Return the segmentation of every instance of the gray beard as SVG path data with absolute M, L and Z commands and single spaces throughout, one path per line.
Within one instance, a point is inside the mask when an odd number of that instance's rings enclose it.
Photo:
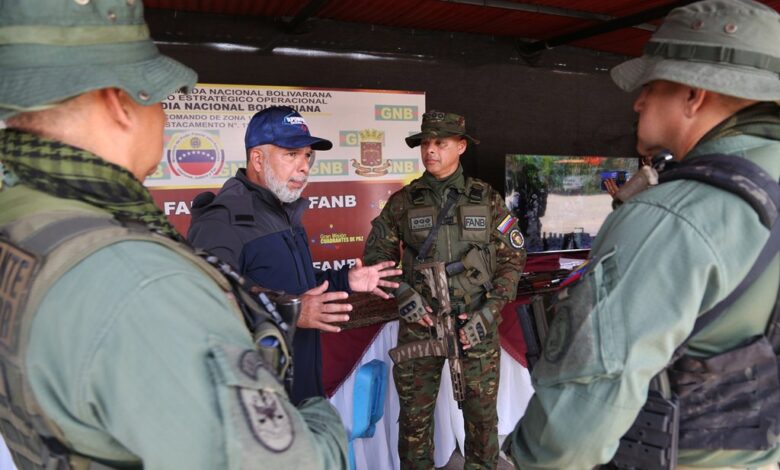
M 266 165 L 266 182 L 269 190 L 276 195 L 279 200 L 284 203 L 290 203 L 299 199 L 307 184 L 307 180 L 304 180 L 304 185 L 299 189 L 293 190 L 287 187 L 287 181 L 282 181 L 277 176 L 269 165 Z

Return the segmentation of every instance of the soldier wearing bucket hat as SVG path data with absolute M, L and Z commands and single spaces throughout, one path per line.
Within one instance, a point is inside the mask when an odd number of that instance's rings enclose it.
M 447 113 L 435 111 L 424 112 L 421 128 L 421 132 L 410 136 L 405 139 L 407 145 L 411 148 L 419 146 L 423 140 L 430 139 L 453 137 L 461 137 L 473 144 L 479 144 L 478 140 L 466 134 L 465 121 L 465 117 L 452 113 Z
M 390 262 L 364 267 L 358 258 L 356 266 L 346 269 L 315 270 L 302 217 L 310 201 L 300 196 L 307 185 L 315 150 L 329 150 L 333 146 L 329 140 L 311 135 L 307 122 L 295 109 L 284 106 L 273 106 L 256 113 L 249 122 L 245 134 L 247 165 L 226 181 L 216 196 L 210 192 L 201 193 L 193 202 L 192 219 L 188 237 L 193 246 L 210 251 L 237 268 L 239 273 L 265 287 L 301 296 L 301 310 L 293 343 L 296 377 L 290 394 L 294 404 L 309 398 L 326 396 L 322 378 L 322 362 L 319 330 L 333 332 L 341 331 L 334 323 L 348 321 L 352 306 L 344 301 L 350 292 L 372 292 L 384 298 L 390 297 L 377 286 L 394 288 L 398 285 L 383 278 L 400 274 Z
M 669 150 L 680 163 L 660 175 L 660 183 L 634 196 L 608 217 L 599 233 L 583 273 L 564 288 L 553 305 L 554 315 L 542 357 L 532 374 L 536 392 L 524 416 L 504 445 L 520 468 L 592 468 L 613 458 L 619 468 L 775 468 L 780 458 L 780 388 L 777 357 L 780 343 L 776 327 L 779 261 L 775 259 L 776 247 L 767 241 L 777 213 L 777 182 L 780 177 L 780 30 L 780 15 L 766 5 L 749 0 L 705 0 L 672 10 L 647 45 L 643 56 L 614 67 L 611 78 L 627 92 L 642 87 L 633 107 L 638 114 L 637 151 L 646 158 Z
M 0 132 L 0 155 L 3 183 L 0 193 L 0 364 L 3 372 L 0 429 L 19 468 L 345 468 L 346 438 L 336 411 L 326 400 L 314 399 L 295 409 L 281 384 L 289 365 L 287 325 L 259 304 L 230 273 L 230 267 L 213 257 L 200 258 L 187 246 L 156 205 L 141 182 L 160 163 L 165 118 L 160 101 L 180 89 L 191 90 L 197 78 L 191 69 L 159 54 L 144 23 L 141 0 L 7 0 L 0 3 L 0 116 L 8 127 Z M 241 316 L 253 319 L 251 332 Z
M 422 176 L 392 195 L 378 217 L 373 220 L 365 251 L 365 262 L 402 261 L 403 281 L 395 293 L 401 318 L 397 351 L 410 357 L 393 365 L 393 374 L 400 402 L 398 451 L 402 469 L 433 469 L 433 415 L 445 358 L 425 353 L 416 342 L 437 339 L 438 311 L 422 307 L 439 305 L 417 266 L 434 261 L 446 263 L 453 315 L 463 324 L 458 333 L 466 354 L 462 360 L 464 392 L 462 406 L 465 425 L 465 468 L 496 468 L 499 454 L 496 405 L 498 385 L 499 348 L 497 327 L 502 307 L 515 297 L 517 283 L 526 259 L 523 237 L 514 218 L 507 211 L 501 196 L 482 180 L 464 176 L 460 158 L 469 143 L 478 144 L 477 140 L 466 134 L 465 118 L 456 114 L 431 110 L 423 115 L 421 132 L 405 139 L 410 147 L 420 146 L 421 158 L 426 170 Z

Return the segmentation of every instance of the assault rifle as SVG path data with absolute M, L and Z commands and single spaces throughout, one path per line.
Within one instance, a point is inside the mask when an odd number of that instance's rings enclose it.
M 459 338 L 459 332 L 456 320 L 451 314 L 452 310 L 445 266 L 444 262 L 430 262 L 415 266 L 415 270 L 421 272 L 431 292 L 431 296 L 436 300 L 438 305 L 434 313 L 434 326 L 430 329 L 434 339 L 417 341 L 399 346 L 390 350 L 389 354 L 394 363 L 398 364 L 412 359 L 431 356 L 444 357 L 448 359 L 455 400 L 460 408 L 465 397 L 465 382 L 462 363 L 462 358 L 464 354 Z
M 537 295 L 542 293 L 556 291 L 559 287 L 560 282 L 566 278 L 572 271 L 568 269 L 557 269 L 559 270 L 528 273 L 523 274 L 520 279 L 517 288 L 517 297 L 528 295 Z

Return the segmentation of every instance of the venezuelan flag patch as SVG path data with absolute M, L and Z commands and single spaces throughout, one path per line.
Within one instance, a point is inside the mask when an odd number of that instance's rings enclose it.
M 506 234 L 517 220 L 517 219 L 510 214 L 508 214 L 501 222 L 496 229 L 502 234 Z
M 578 266 L 560 283 L 559 287 L 562 288 L 572 284 L 579 280 L 583 276 L 587 270 L 588 266 L 594 261 L 592 260 L 587 260 Z

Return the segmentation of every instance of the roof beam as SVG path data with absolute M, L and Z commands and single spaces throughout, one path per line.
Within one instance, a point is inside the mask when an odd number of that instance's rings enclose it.
M 290 21 L 286 23 L 285 32 L 289 33 L 293 33 L 307 20 L 319 11 L 329 0 L 310 0 L 307 4 L 303 6 L 297 14 Z
M 631 27 L 636 24 L 664 17 L 672 9 L 692 3 L 694 0 L 678 0 L 664 5 L 648 9 L 625 17 L 617 18 L 602 23 L 587 27 L 568 33 L 563 34 L 546 39 L 527 43 L 518 44 L 518 48 L 521 54 L 527 59 L 531 58 L 543 50 L 552 48 L 579 40 L 585 39 L 602 34 L 625 28 Z
M 521 3 L 505 0 L 439 0 L 443 2 L 454 3 L 485 7 L 506 9 L 511 10 L 534 13 L 587 20 L 605 22 L 616 19 L 616 17 L 604 14 L 579 10 L 526 3 Z M 655 31 L 656 27 L 652 24 L 633 24 L 631 27 L 649 31 Z

